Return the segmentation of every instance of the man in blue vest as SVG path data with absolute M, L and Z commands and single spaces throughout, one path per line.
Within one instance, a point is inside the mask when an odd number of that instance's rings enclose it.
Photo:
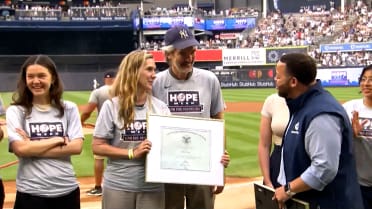
M 309 203 L 311 209 L 363 209 L 360 190 L 358 185 L 352 145 L 352 129 L 347 114 L 339 102 L 328 92 L 322 88 L 320 81 L 315 79 L 317 71 L 315 61 L 308 55 L 297 53 L 283 55 L 277 63 L 275 80 L 279 96 L 285 97 L 290 113 L 290 119 L 283 138 L 280 171 L 279 172 L 278 181 L 282 186 L 276 189 L 273 199 L 278 201 L 280 208 L 284 208 L 285 201 L 293 197 L 300 199 Z

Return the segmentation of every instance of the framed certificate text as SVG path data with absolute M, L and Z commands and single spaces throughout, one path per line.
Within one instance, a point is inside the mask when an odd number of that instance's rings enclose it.
M 145 170 L 146 170 L 146 182 L 185 184 L 213 185 L 220 186 L 224 185 L 224 168 L 220 161 L 225 149 L 225 141 L 224 120 L 208 119 L 192 117 L 155 115 L 148 115 L 147 130 L 147 137 L 152 143 L 151 151 L 147 154 Z

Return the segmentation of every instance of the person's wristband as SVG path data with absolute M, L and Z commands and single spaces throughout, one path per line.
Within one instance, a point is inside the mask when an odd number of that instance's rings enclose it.
M 135 157 L 134 156 L 133 149 L 129 149 L 128 152 L 128 159 L 131 160 Z

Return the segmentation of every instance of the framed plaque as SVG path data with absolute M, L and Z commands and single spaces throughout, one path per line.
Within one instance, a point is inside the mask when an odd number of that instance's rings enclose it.
M 220 162 L 225 149 L 225 139 L 224 120 L 199 118 L 195 117 L 173 116 L 156 115 L 149 114 L 147 124 L 147 137 L 152 143 L 151 151 L 147 155 L 145 169 L 146 182 L 186 184 L 213 185 L 220 186 L 224 186 L 224 167 Z

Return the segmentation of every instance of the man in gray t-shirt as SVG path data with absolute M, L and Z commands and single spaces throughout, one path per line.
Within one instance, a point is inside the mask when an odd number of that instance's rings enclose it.
M 187 27 L 179 25 L 168 30 L 165 36 L 165 42 L 166 46 L 163 49 L 169 65 L 169 69 L 158 73 L 153 85 L 153 95 L 167 104 L 172 114 L 177 115 L 206 118 L 223 119 L 224 103 L 219 82 L 215 74 L 209 71 L 193 67 L 196 49 L 198 43 L 191 32 Z M 193 208 L 214 209 L 214 195 L 222 192 L 223 186 L 215 187 L 198 185 L 165 184 L 165 208 L 170 209 L 184 209 L 184 199 L 186 196 L 186 208 Z M 222 157 L 221 162 L 226 168 L 229 161 L 229 157 L 226 151 Z
M 116 71 L 107 71 L 104 75 L 104 81 L 105 85 L 99 88 L 92 91 L 87 105 L 82 109 L 81 118 L 81 124 L 85 127 L 89 127 L 89 124 L 84 123 L 90 116 L 93 111 L 97 108 L 97 112 L 99 113 L 104 102 L 111 97 L 109 93 L 110 87 L 113 83 L 116 75 Z M 101 187 L 104 168 L 104 157 L 96 155 L 94 155 L 94 169 L 95 183 L 95 187 L 88 191 L 87 190 L 88 195 L 97 196 L 102 195 L 102 187 Z

